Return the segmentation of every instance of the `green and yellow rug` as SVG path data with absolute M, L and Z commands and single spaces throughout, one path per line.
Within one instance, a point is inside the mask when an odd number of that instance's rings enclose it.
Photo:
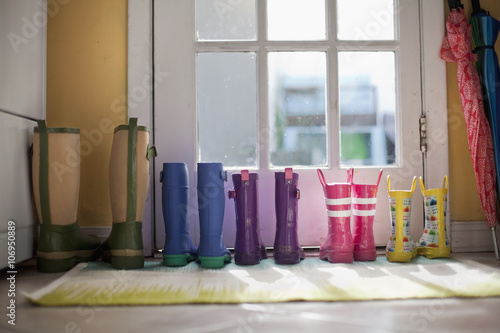
M 115 270 L 108 264 L 99 262 L 83 263 L 78 265 L 66 274 L 46 287 L 26 296 L 34 303 L 49 306 L 85 305 L 150 305 L 192 303 L 282 302 L 289 301 L 344 301 L 390 299 L 500 296 L 500 269 L 486 266 L 472 261 L 459 261 L 448 259 L 437 259 L 431 260 L 421 257 L 404 264 L 388 262 L 385 257 L 380 257 L 374 262 L 356 262 L 352 264 L 334 264 L 314 258 L 308 258 L 295 265 L 286 266 L 276 265 L 273 259 L 264 260 L 257 266 L 238 266 L 233 263 L 228 264 L 221 269 L 203 269 L 194 262 L 179 268 L 166 267 L 160 262 L 148 261 L 143 269 L 125 271 Z

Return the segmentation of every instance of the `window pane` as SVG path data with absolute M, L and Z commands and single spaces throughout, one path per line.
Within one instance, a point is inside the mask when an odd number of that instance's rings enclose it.
M 338 30 L 337 39 L 342 40 L 395 40 L 394 0 L 337 0 L 337 26 Z
M 326 52 L 271 52 L 268 57 L 269 65 L 269 104 L 270 142 L 271 166 L 301 165 L 306 166 L 327 165 L 326 122 L 326 93 Z
M 395 57 L 394 52 L 339 52 L 339 99 L 341 134 L 341 165 L 345 166 L 352 165 L 394 165 L 396 161 L 395 150 L 397 133 L 396 132 L 396 96 Z
M 199 162 L 222 162 L 227 167 L 255 167 L 257 163 L 257 107 L 256 54 L 252 52 L 229 52 L 225 53 L 199 53 L 197 57 L 197 99 L 199 143 Z
M 268 40 L 326 40 L 325 7 L 325 0 L 267 0 L 268 30 Z
M 256 40 L 256 7 L 255 0 L 196 0 L 196 13 L 197 39 L 201 41 L 238 40 Z

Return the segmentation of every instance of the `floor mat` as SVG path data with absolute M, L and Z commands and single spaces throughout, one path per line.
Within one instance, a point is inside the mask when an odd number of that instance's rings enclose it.
M 500 296 L 500 270 L 471 261 L 459 261 L 451 259 L 428 259 L 420 257 L 408 263 L 391 263 L 384 257 L 379 257 L 376 261 L 347 264 L 334 264 L 315 258 L 308 258 L 295 265 L 276 265 L 273 259 L 267 259 L 254 266 L 237 266 L 232 262 L 219 269 L 204 269 L 194 262 L 179 268 L 166 267 L 160 261 L 146 261 L 144 269 L 124 271 L 112 269 L 110 264 L 99 262 L 81 263 L 66 274 L 46 287 L 27 295 L 28 299 L 36 304 L 52 306 L 83 305 L 141 305 L 195 303 L 227 303 L 305 301 L 344 301 L 419 298 L 466 297 Z

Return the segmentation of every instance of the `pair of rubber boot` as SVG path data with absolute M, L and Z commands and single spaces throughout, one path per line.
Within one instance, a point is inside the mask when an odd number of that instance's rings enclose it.
M 223 243 L 222 232 L 225 204 L 224 183 L 227 179 L 222 163 L 198 163 L 197 169 L 198 182 L 197 187 L 200 230 L 200 243 L 198 248 L 194 245 L 189 234 L 189 222 L 187 218 L 189 194 L 189 184 L 188 169 L 186 163 L 164 163 L 160 178 L 162 185 L 162 204 L 165 226 L 166 237 L 163 252 L 163 261 L 166 266 L 183 266 L 196 259 L 203 268 L 220 268 L 226 263 L 231 261 L 231 254 Z
M 63 127 L 55 128 L 47 128 L 45 121 L 39 121 L 34 130 L 32 170 L 32 174 L 35 203 L 40 223 L 40 233 L 37 251 L 37 269 L 43 272 L 60 272 L 72 268 L 76 263 L 97 260 L 103 251 L 103 260 L 112 262 L 114 268 L 139 268 L 143 266 L 141 221 L 149 178 L 149 159 L 153 150 L 148 148 L 149 134 L 147 128 L 137 125 L 137 119 L 132 118 L 129 125 L 118 126 L 115 130 L 110 165 L 110 181 L 113 223 L 111 235 L 102 245 L 98 237 L 86 235 L 81 229 L 77 221 L 78 202 L 80 179 L 80 129 Z
M 373 225 L 376 208 L 377 193 L 380 180 L 383 170 L 380 170 L 378 181 L 374 184 L 355 184 L 353 178 L 353 170 L 352 168 L 347 171 L 347 183 L 327 183 L 321 169 L 317 170 L 318 176 L 324 192 L 328 219 L 328 234 L 324 243 L 320 248 L 319 255 L 320 259 L 328 261 L 332 263 L 352 263 L 354 260 L 359 261 L 370 261 L 375 260 L 377 256 L 373 232 Z M 352 221 L 353 232 L 351 234 L 351 219 Z
M 232 175 L 234 187 L 229 193 L 229 197 L 235 200 L 236 226 L 235 261 L 237 265 L 254 265 L 267 258 L 267 252 L 259 234 L 258 207 L 258 174 L 244 170 L 239 174 Z M 298 187 L 298 174 L 293 172 L 292 168 L 286 168 L 284 172 L 275 172 L 275 196 L 276 230 L 274 244 L 274 259 L 276 263 L 282 265 L 295 264 L 306 257 L 299 244 L 297 224 L 298 201 L 300 194 Z
M 386 248 L 386 255 L 389 261 L 394 262 L 408 262 L 419 254 L 428 258 L 438 258 L 449 257 L 451 250 L 447 237 L 445 222 L 446 218 L 447 196 L 448 189 L 447 184 L 447 176 L 444 176 L 442 188 L 428 189 L 426 191 L 422 178 L 419 178 L 420 187 L 424 198 L 425 228 L 419 242 L 415 245 L 410 233 L 410 216 L 411 212 L 412 198 L 416 185 L 417 177 L 414 176 L 410 191 L 400 190 L 391 190 L 390 185 L 390 175 L 387 181 L 388 187 L 389 201 L 391 209 L 391 224 L 392 230 L 390 238 Z

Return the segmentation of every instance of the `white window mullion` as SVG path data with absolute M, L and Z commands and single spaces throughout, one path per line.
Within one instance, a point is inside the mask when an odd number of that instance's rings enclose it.
M 263 0 L 261 1 L 257 1 L 257 25 L 258 29 L 257 33 L 258 37 L 258 42 L 260 46 L 257 51 L 257 66 L 258 70 L 257 77 L 257 81 L 259 86 L 258 93 L 258 120 L 259 128 L 257 129 L 258 145 L 258 166 L 260 170 L 267 170 L 270 162 L 270 132 L 269 121 L 268 98 L 268 78 L 267 49 L 264 47 L 267 36 L 267 0 Z
M 327 108 L 326 116 L 327 136 L 328 168 L 334 167 L 338 168 L 340 164 L 340 122 L 338 102 L 338 52 L 336 48 L 337 24 L 336 16 L 337 14 L 335 1 L 327 1 L 326 5 L 327 9 L 327 36 L 329 45 L 331 45 L 327 52 Z

